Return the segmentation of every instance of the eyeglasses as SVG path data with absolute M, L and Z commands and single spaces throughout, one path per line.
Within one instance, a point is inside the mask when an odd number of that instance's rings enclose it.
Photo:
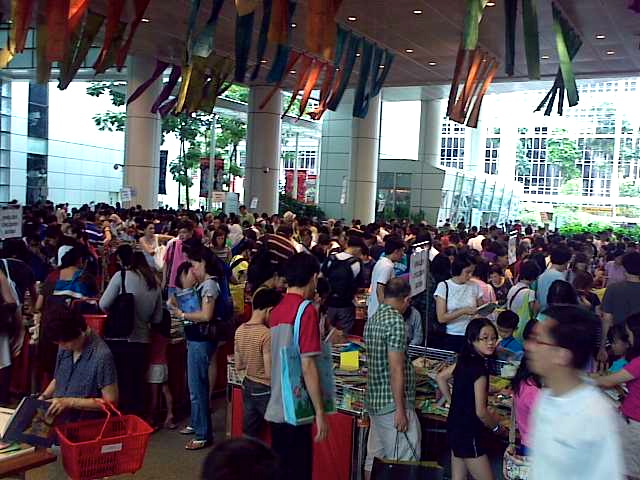
M 487 344 L 494 343 L 495 343 L 499 340 L 495 337 L 481 337 L 477 340 Z

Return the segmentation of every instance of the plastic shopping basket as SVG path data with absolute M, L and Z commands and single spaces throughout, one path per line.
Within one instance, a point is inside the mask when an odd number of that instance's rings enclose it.
M 153 429 L 139 417 L 131 415 L 123 415 L 111 404 L 107 402 L 101 402 L 101 406 L 107 414 L 106 419 L 78 422 L 60 426 L 56 428 L 60 444 L 63 463 L 65 470 L 72 480 L 91 480 L 128 473 L 136 473 L 142 466 L 149 439 Z M 111 416 L 113 411 L 118 416 Z
M 88 327 L 99 336 L 104 336 L 104 327 L 108 316 L 105 314 L 85 314 L 83 316 Z

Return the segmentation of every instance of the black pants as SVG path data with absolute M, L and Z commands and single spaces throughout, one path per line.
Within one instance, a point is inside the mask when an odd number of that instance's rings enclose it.
M 119 398 L 118 407 L 124 414 L 133 414 L 139 416 L 144 416 L 145 412 L 146 386 L 146 375 L 148 368 L 148 344 L 137 342 L 130 342 L 122 340 L 111 340 L 107 342 L 113 354 L 117 373 L 119 392 Z
M 11 374 L 12 366 L 10 366 L 0 369 L 0 406 L 5 407 L 9 405 L 10 398 L 10 394 Z
M 272 447 L 275 452 L 279 457 L 281 468 L 282 478 L 290 480 L 311 480 L 312 476 L 313 457 L 312 430 L 311 425 L 294 426 L 284 423 L 271 423 Z
M 245 377 L 243 384 L 243 433 L 248 436 L 258 438 L 265 423 L 264 417 L 270 397 L 270 387 L 253 381 Z

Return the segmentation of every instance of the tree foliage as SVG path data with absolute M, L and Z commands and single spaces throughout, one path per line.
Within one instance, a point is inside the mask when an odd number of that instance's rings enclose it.
M 564 182 L 580 177 L 581 173 L 576 164 L 581 158 L 581 154 L 577 146 L 576 142 L 568 138 L 553 138 L 547 141 L 547 163 L 557 167 L 561 175 Z
M 527 157 L 526 152 L 524 145 L 524 140 L 522 140 L 517 144 L 516 161 L 516 175 L 520 177 L 528 177 L 531 173 L 532 168 L 531 164 L 531 160 Z
M 619 189 L 619 193 L 620 197 L 640 197 L 640 186 L 635 181 L 629 180 L 620 183 Z

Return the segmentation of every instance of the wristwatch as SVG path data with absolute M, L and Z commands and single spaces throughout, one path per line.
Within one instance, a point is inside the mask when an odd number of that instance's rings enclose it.
M 493 433 L 498 433 L 500 429 L 501 425 L 499 424 L 497 424 L 492 430 Z

